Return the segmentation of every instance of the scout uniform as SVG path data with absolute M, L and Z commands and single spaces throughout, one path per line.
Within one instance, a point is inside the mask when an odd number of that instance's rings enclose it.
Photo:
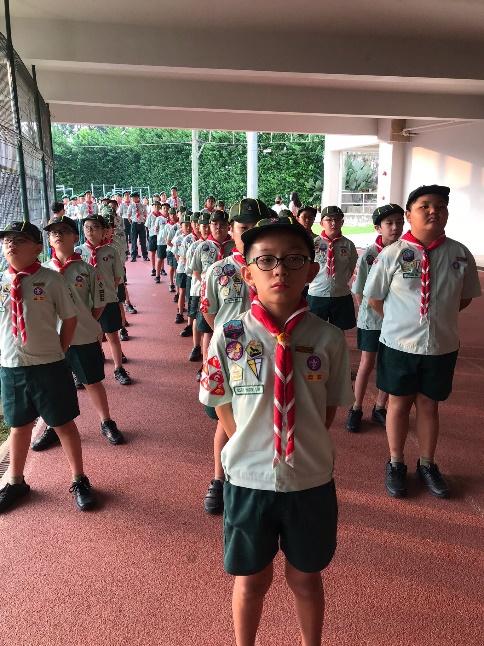
M 161 260 L 165 259 L 167 256 L 167 249 L 164 236 L 165 236 L 165 231 L 169 224 L 163 216 L 158 216 L 154 224 L 154 233 L 156 236 L 157 249 L 156 247 L 157 254 L 157 258 Z
M 151 212 L 148 216 L 146 220 L 145 225 L 148 231 L 148 251 L 153 252 L 157 252 L 157 231 L 156 227 L 158 219 L 162 219 L 159 226 L 162 224 L 166 224 L 166 220 L 159 212 L 157 216 L 155 213 Z
M 139 202 L 133 202 L 128 206 L 127 215 L 131 222 L 131 261 L 135 262 L 137 258 L 137 252 L 138 236 L 140 241 L 142 256 L 144 260 L 148 259 L 146 244 L 146 233 L 145 224 L 147 217 L 147 207 Z M 139 197 L 139 194 L 133 192 L 132 197 Z
M 128 214 L 128 209 L 130 204 L 129 197 L 127 201 L 123 200 L 119 206 L 119 214 L 123 220 L 124 230 L 127 242 L 130 242 L 131 229 L 131 225 Z
M 186 255 L 188 247 L 191 243 L 195 241 L 195 236 L 191 233 L 185 234 L 181 233 L 174 239 L 173 248 L 173 253 L 177 259 L 176 280 L 176 284 L 179 288 L 186 289 L 187 285 L 186 260 Z M 191 215 L 185 214 L 182 218 L 182 223 L 186 223 L 190 224 L 191 220 Z
M 193 241 L 187 248 L 185 261 L 187 277 L 187 282 L 189 282 L 189 290 L 187 285 L 187 293 L 189 293 L 188 315 L 193 319 L 197 318 L 200 303 L 201 281 L 197 278 L 193 276 L 192 264 L 193 256 L 198 246 L 204 242 L 202 238 Z M 198 222 L 201 224 L 209 224 L 209 218 L 208 214 L 206 215 L 199 214 Z
M 356 323 L 353 301 L 350 292 L 349 283 L 357 263 L 358 256 L 355 246 L 348 238 L 341 236 L 332 243 L 321 235 L 315 238 L 314 242 L 316 253 L 315 260 L 320 264 L 320 270 L 310 285 L 308 291 L 308 302 L 312 312 L 343 330 L 352 329 Z M 338 207 L 327 207 L 323 210 L 322 215 L 344 215 Z

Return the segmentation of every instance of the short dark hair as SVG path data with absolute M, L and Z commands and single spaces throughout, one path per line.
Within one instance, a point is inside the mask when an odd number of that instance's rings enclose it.
M 55 202 L 51 204 L 51 209 L 53 213 L 58 213 L 64 210 L 64 203 L 62 202 Z

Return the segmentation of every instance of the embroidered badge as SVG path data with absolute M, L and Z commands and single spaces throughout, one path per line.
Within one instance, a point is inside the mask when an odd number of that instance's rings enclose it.
M 402 258 L 405 262 L 409 262 L 414 260 L 415 256 L 414 250 L 410 249 L 404 249 L 402 253 Z
M 226 347 L 226 351 L 227 357 L 233 361 L 237 361 L 240 360 L 243 354 L 243 348 L 242 344 L 238 341 L 234 340 L 229 342 Z
M 228 264 L 223 267 L 223 273 L 227 276 L 231 277 L 232 276 L 236 273 L 236 267 L 232 264 Z
M 256 385 L 245 385 L 235 386 L 233 390 L 236 395 L 252 395 L 263 394 L 264 390 L 264 387 L 261 383 Z
M 316 355 L 311 355 L 307 360 L 307 365 L 310 370 L 315 371 L 319 370 L 321 366 L 321 359 Z
M 204 243 L 201 248 L 201 251 L 204 252 L 209 251 L 210 247 L 208 243 Z
M 216 370 L 216 371 L 210 374 L 209 375 L 209 380 L 212 381 L 216 382 L 218 384 L 223 384 L 224 382 L 224 378 L 222 373 L 220 370 Z
M 45 291 L 40 287 L 35 287 L 33 291 L 34 296 L 33 300 L 37 301 L 41 301 L 45 300 Z
M 225 286 L 228 285 L 230 279 L 229 278 L 227 275 L 221 275 L 218 280 L 218 281 L 221 286 Z
M 253 339 L 247 343 L 245 350 L 249 358 L 261 357 L 263 354 L 263 346 L 261 342 Z
M 237 295 L 240 295 L 242 287 L 242 285 L 238 283 L 234 283 L 233 286 L 234 290 Z
M 244 282 L 243 281 L 240 275 L 236 273 L 232 276 L 232 280 L 234 284 L 238 284 L 240 285 Z
M 296 346 L 295 347 L 295 351 L 300 353 L 311 354 L 314 352 L 314 348 L 311 346 L 306 346 L 298 345 Z
M 306 379 L 309 381 L 321 381 L 322 379 L 322 374 L 320 373 L 310 373 L 306 375 Z
M 223 298 L 227 298 L 229 296 L 230 292 L 230 288 L 228 287 L 223 287 L 221 290 L 221 294 Z
M 214 357 L 209 358 L 207 362 L 208 366 L 211 366 L 217 368 L 215 369 L 220 369 L 221 367 L 220 361 L 219 360 L 217 356 L 212 356 Z
M 420 270 L 421 260 L 414 260 L 410 262 L 403 262 L 402 266 L 403 278 L 420 278 Z
M 241 381 L 243 378 L 243 369 L 240 365 L 236 364 L 233 364 L 230 369 L 230 377 L 232 381 Z
M 216 387 L 210 390 L 210 394 L 217 396 L 222 396 L 225 394 L 225 390 L 223 385 L 219 384 Z
M 224 337 L 236 340 L 244 334 L 244 329 L 242 320 L 231 320 L 226 323 L 223 326 L 224 333 Z
M 341 247 L 340 250 L 340 254 L 343 255 L 347 255 L 348 251 L 349 250 L 345 247 Z
M 260 377 L 261 370 L 263 361 L 263 357 L 258 357 L 256 358 L 247 360 L 247 365 L 258 380 Z
M 214 276 L 217 277 L 221 276 L 223 272 L 222 273 L 222 268 L 219 266 L 215 266 L 212 271 Z

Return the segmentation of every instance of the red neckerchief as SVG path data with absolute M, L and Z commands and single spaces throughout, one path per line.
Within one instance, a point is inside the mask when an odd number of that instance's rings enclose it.
M 224 258 L 224 246 L 228 241 L 232 241 L 232 240 L 229 235 L 224 241 L 220 243 L 213 237 L 211 233 L 210 233 L 206 239 L 211 241 L 216 245 L 218 252 L 216 260 L 220 260 Z
M 97 246 L 92 245 L 90 241 L 86 239 L 85 242 L 86 246 L 90 249 L 91 253 L 89 260 L 89 264 L 93 266 L 93 267 L 97 267 L 97 251 L 102 248 L 106 246 L 108 246 L 109 243 L 104 242 Z
M 22 344 L 25 345 L 27 338 L 26 328 L 23 313 L 23 302 L 21 284 L 21 280 L 23 277 L 35 274 L 41 267 L 41 263 L 37 260 L 31 265 L 21 270 L 16 270 L 9 265 L 8 270 L 10 274 L 14 275 L 14 279 L 12 280 L 10 289 L 11 307 L 11 319 L 13 336 L 17 338 L 20 331 Z
M 68 267 L 70 265 L 76 262 L 82 262 L 82 256 L 78 253 L 74 253 L 66 259 L 64 265 L 57 257 L 54 250 L 52 252 L 52 260 L 54 265 L 59 272 L 63 274 Z
M 89 217 L 91 214 L 92 216 L 93 210 L 92 202 L 86 202 L 87 206 L 88 213 Z
M 335 264 L 334 247 L 334 243 L 344 236 L 341 235 L 332 239 L 327 235 L 325 231 L 322 231 L 321 237 L 328 242 L 327 261 L 327 273 L 331 278 L 335 278 Z
M 384 246 L 383 244 L 382 235 L 378 235 L 374 243 L 377 249 L 377 255 L 383 250 Z
M 430 300 L 430 292 L 431 288 L 430 281 L 430 259 L 429 252 L 445 243 L 446 237 L 444 233 L 426 247 L 409 231 L 401 237 L 402 239 L 414 245 L 421 250 L 423 255 L 421 263 L 421 292 L 420 315 L 420 322 L 428 319 L 428 315 Z
M 275 356 L 274 397 L 274 448 L 273 467 L 280 463 L 282 456 L 282 434 L 285 427 L 286 433 L 286 442 L 285 462 L 293 468 L 295 445 L 294 437 L 295 425 L 295 399 L 292 352 L 290 346 L 290 337 L 293 330 L 304 317 L 309 309 L 305 300 L 301 300 L 297 308 L 287 320 L 282 330 L 264 306 L 255 298 L 251 304 L 251 313 L 277 340 Z

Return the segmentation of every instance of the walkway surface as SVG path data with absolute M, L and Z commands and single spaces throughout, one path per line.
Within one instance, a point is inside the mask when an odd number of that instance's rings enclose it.
M 131 318 L 131 340 L 124 345 L 135 386 L 122 387 L 113 382 L 111 362 L 107 362 L 107 386 L 115 419 L 130 441 L 126 446 L 110 447 L 102 438 L 85 392 L 79 393 L 82 413 L 78 421 L 84 444 L 86 469 L 102 499 L 101 509 L 90 513 L 76 512 L 67 490 L 69 484 L 67 466 L 59 447 L 43 454 L 30 454 L 25 476 L 35 491 L 22 507 L 0 517 L 0 646 L 230 646 L 233 642 L 230 611 L 232 579 L 222 569 L 221 518 L 205 516 L 201 503 L 211 476 L 213 425 L 198 404 L 193 364 L 186 362 L 191 343 L 179 337 L 180 326 L 174 326 L 175 307 L 165 284 L 155 286 L 148 277 L 148 263 L 128 264 L 130 293 L 139 313 Z M 462 342 L 453 395 L 441 408 L 442 432 L 438 456 L 440 467 L 449 477 L 455 496 L 447 501 L 436 500 L 421 489 L 412 473 L 418 451 L 412 435 L 406 455 L 412 470 L 409 499 L 397 501 L 387 498 L 382 484 L 387 451 L 384 432 L 368 424 L 359 436 L 343 431 L 344 411 L 339 411 L 332 433 L 337 449 L 336 477 L 340 504 L 339 548 L 326 576 L 327 614 L 324 644 L 330 646 L 476 646 L 482 643 L 482 540 L 484 495 L 482 489 L 484 382 L 483 297 L 462 314 Z M 267 599 L 258 644 L 262 646 L 295 646 L 299 641 L 291 596 L 283 581 L 280 557 L 276 565 L 275 583 Z M 358 354 L 352 350 L 354 368 Z

